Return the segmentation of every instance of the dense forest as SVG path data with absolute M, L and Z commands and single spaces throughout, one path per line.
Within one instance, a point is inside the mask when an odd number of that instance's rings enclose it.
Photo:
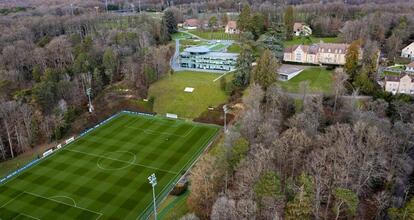
M 65 135 L 85 128 L 90 122 L 87 117 L 79 118 L 87 109 L 87 97 L 86 92 L 87 88 L 92 88 L 92 99 L 99 98 L 97 113 L 107 111 L 116 111 L 116 109 L 107 109 L 109 102 L 113 105 L 123 100 L 119 97 L 112 97 L 99 96 L 108 93 L 107 89 L 120 81 L 133 91 L 133 95 L 138 98 L 146 98 L 148 85 L 169 72 L 169 60 L 173 49 L 164 43 L 169 42 L 169 34 L 161 19 L 154 19 L 143 16 L 123 17 L 104 13 L 100 14 L 58 15 L 47 14 L 27 16 L 23 14 L 0 16 L 0 117 L 1 121 L 0 132 L 0 160 L 13 157 L 38 145 L 61 139 Z
M 300 110 L 295 107 L 295 101 L 276 86 L 270 86 L 265 92 L 260 85 L 253 84 L 244 100 L 247 109 L 241 119 L 231 127 L 216 152 L 203 157 L 191 174 L 191 193 L 188 203 L 192 210 L 198 217 L 208 219 L 273 219 L 275 216 L 280 219 L 359 219 L 405 219 L 404 215 L 412 216 L 412 201 L 406 207 L 400 208 L 413 195 L 409 177 L 413 171 L 414 116 L 413 105 L 399 101 L 390 104 L 381 99 L 367 102 L 361 107 L 355 97 L 344 98 L 337 102 L 335 97 L 310 96 L 303 94 L 303 105 Z M 394 111 L 391 115 L 390 108 Z

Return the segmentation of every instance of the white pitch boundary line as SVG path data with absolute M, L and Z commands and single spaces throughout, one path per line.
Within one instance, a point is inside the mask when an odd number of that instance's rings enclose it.
M 22 213 L 19 213 L 19 215 L 15 216 L 12 220 L 16 219 L 17 217 L 22 216 L 28 217 L 32 219 L 40 220 L 40 219 L 30 215 Z
M 2 208 L 9 204 L 13 201 L 19 197 L 23 194 L 25 193 L 23 192 L 19 193 L 18 195 L 11 199 L 0 207 L 1 208 Z
M 35 193 L 31 193 L 26 191 L 22 192 L 33 196 L 34 196 L 38 197 L 51 201 L 55 202 L 69 206 L 73 207 L 74 208 L 80 209 L 84 211 L 92 212 L 93 213 L 99 215 L 96 219 L 100 218 L 103 214 L 103 213 L 98 212 L 90 210 L 86 208 L 83 208 L 78 206 L 74 206 L 57 200 L 52 199 L 39 195 Z
M 111 160 L 112 160 L 120 162 L 129 163 L 125 161 L 116 159 L 109 157 L 101 156 L 96 154 L 83 152 L 82 151 L 72 150 L 66 148 L 62 150 L 78 153 L 83 154 L 100 158 L 105 158 Z M 143 167 L 151 169 L 157 170 L 168 173 L 173 174 L 177 174 L 177 173 L 170 171 L 155 167 L 151 166 L 149 166 L 137 163 L 131 163 L 130 164 Z

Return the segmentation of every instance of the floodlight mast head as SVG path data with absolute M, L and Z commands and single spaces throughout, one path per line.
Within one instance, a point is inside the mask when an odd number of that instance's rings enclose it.
M 155 187 L 157 184 L 157 180 L 155 174 L 154 173 L 148 177 L 149 183 L 153 186 L 151 187 Z

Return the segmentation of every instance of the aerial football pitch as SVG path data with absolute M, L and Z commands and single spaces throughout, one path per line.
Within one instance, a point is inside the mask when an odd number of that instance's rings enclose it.
M 154 172 L 157 178 L 156 195 L 158 203 L 164 198 L 183 174 L 193 163 L 213 140 L 221 127 L 217 126 L 193 123 L 153 116 L 136 115 L 127 113 L 122 113 L 54 153 L 0 186 L 0 219 L 96 219 L 147 219 L 152 210 L 152 188 L 147 179 Z

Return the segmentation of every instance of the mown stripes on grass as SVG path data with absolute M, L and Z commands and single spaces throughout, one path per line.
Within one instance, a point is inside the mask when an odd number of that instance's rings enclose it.
M 157 196 L 165 195 L 171 184 L 176 181 L 218 132 L 218 127 L 156 117 L 131 115 L 123 113 L 77 140 L 0 187 L 0 219 L 18 218 L 49 219 L 134 219 L 138 217 L 145 218 L 151 201 L 152 193 L 147 178 L 151 173 L 156 173 L 158 181 L 157 190 Z M 37 211 L 33 210 L 36 205 Z

